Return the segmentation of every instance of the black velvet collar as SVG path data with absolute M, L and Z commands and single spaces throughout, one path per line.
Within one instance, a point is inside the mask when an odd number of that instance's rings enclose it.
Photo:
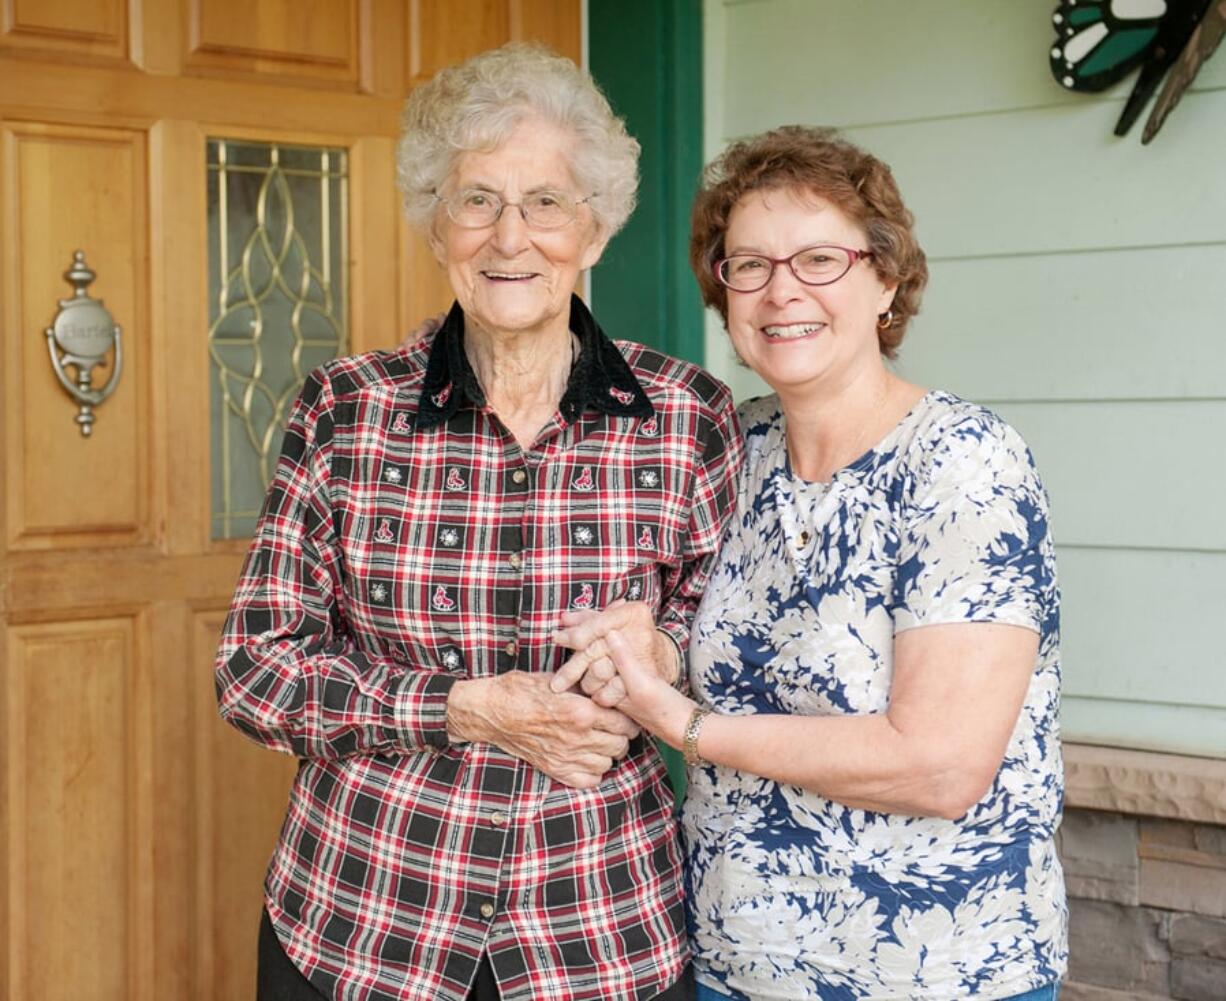
M 619 350 L 606 336 L 581 300 L 571 295 L 569 328 L 579 337 L 580 351 L 559 406 L 560 413 L 569 425 L 574 423 L 589 405 L 612 416 L 651 418 L 655 409 Z M 486 404 L 485 396 L 463 348 L 464 315 L 459 303 L 454 303 L 431 348 L 417 410 L 416 427 L 426 429 L 445 422 L 464 405 L 480 407 Z

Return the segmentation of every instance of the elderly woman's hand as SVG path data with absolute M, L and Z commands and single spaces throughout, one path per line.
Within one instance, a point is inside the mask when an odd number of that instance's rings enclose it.
M 491 743 L 536 767 L 558 781 L 576 788 L 595 788 L 615 761 L 627 753 L 629 741 L 639 734 L 639 727 L 620 711 L 599 706 L 590 699 L 574 693 L 551 691 L 549 675 L 515 671 L 494 677 L 457 682 L 453 687 L 447 705 L 447 729 L 452 741 L 479 741 Z
M 556 643 L 575 652 L 552 678 L 551 687 L 556 693 L 577 687 L 600 705 L 616 708 L 627 694 L 613 662 L 607 639 L 612 631 L 617 630 L 634 657 L 671 686 L 678 678 L 681 667 L 677 648 L 671 639 L 657 628 L 650 608 L 646 603 L 617 600 L 600 612 L 563 612 L 560 629 L 553 635 Z

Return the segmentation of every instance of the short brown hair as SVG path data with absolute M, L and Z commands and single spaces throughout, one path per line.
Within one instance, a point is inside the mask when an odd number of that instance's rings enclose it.
M 925 256 L 913 232 L 913 216 L 903 203 L 889 166 L 844 139 L 833 129 L 794 125 L 777 128 L 736 142 L 705 168 L 692 213 L 690 261 L 706 305 L 714 306 L 727 324 L 727 289 L 713 276 L 713 265 L 723 257 L 730 213 L 741 198 L 753 190 L 790 189 L 813 193 L 829 201 L 866 231 L 874 269 L 885 284 L 898 286 L 892 305 L 893 321 L 887 328 L 877 330 L 881 354 L 893 359 L 911 317 L 917 314 L 928 274 Z

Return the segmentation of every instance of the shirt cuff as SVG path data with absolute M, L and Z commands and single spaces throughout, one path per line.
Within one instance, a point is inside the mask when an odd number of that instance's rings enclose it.
M 666 637 L 675 651 L 677 671 L 677 675 L 673 682 L 673 688 L 683 692 L 689 692 L 688 675 L 685 650 L 688 639 L 688 632 L 678 627 L 671 628 L 666 624 L 657 625 L 657 631 Z
M 443 748 L 449 746 L 447 727 L 447 706 L 451 688 L 459 678 L 455 675 L 439 673 L 411 673 L 405 677 L 396 699 L 396 723 L 399 734 L 399 744 L 410 749 L 418 749 L 424 746 Z

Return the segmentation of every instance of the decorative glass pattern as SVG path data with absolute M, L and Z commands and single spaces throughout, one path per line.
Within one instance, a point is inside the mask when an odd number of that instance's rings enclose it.
M 277 457 L 288 412 L 306 376 L 318 364 L 348 351 L 347 259 L 347 155 L 346 150 L 212 139 L 207 144 L 209 239 L 209 348 L 211 363 L 211 510 L 213 539 L 244 538 L 252 533 Z

